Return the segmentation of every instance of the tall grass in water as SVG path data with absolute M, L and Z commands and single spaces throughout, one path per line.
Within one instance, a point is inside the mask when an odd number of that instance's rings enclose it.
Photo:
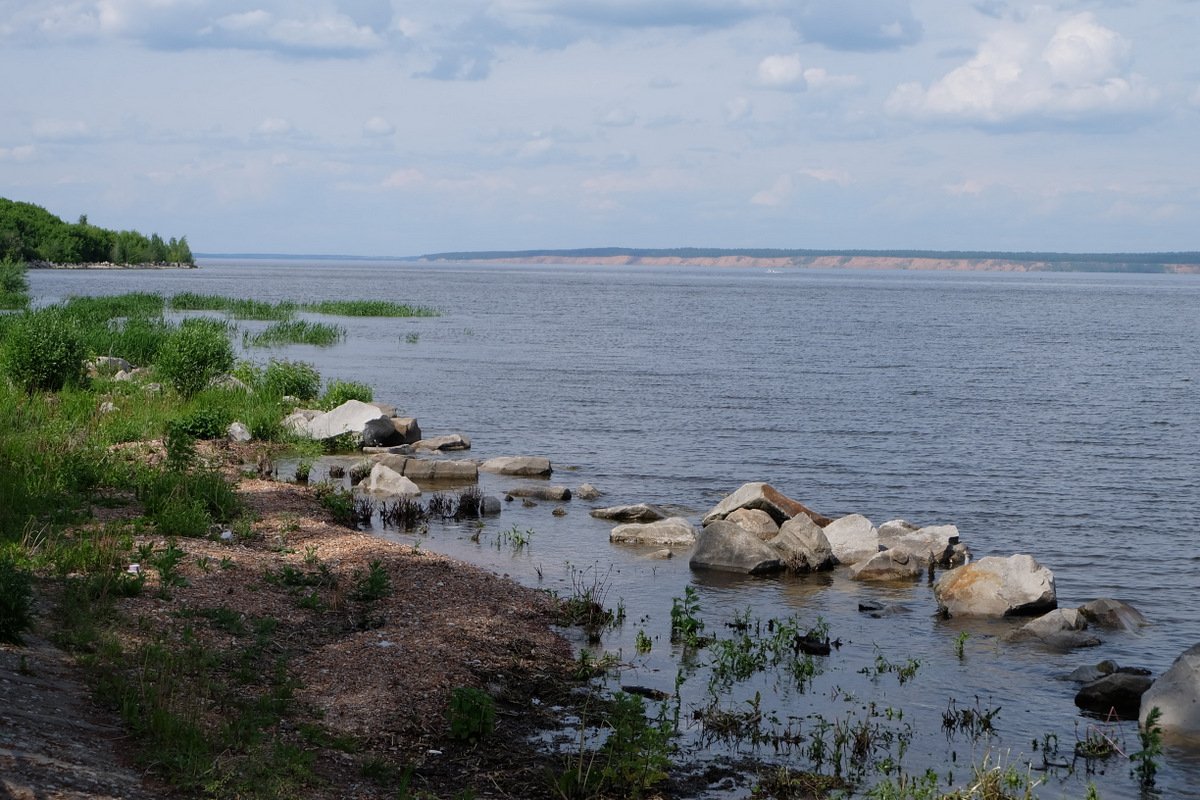
M 273 303 L 243 298 L 233 298 L 216 295 L 208 295 L 186 292 L 173 295 L 170 300 L 170 308 L 179 311 L 220 311 L 228 314 L 235 319 L 273 321 L 284 321 L 292 319 L 297 308 L 295 303 L 288 301 Z
M 243 346 L 276 346 L 290 344 L 308 344 L 320 346 L 330 346 L 339 342 L 345 337 L 345 329 L 340 326 L 297 320 L 274 323 L 262 331 L 255 333 L 246 332 L 243 336 Z
M 141 318 L 162 316 L 166 302 L 161 295 L 153 293 L 135 292 L 118 295 L 104 296 L 84 296 L 72 297 L 63 304 L 65 310 L 84 324 L 93 324 L 121 318 Z
M 345 300 L 341 301 L 325 301 L 303 303 L 304 310 L 326 315 L 354 317 L 432 317 L 439 316 L 439 311 L 430 307 L 411 305 L 379 300 Z

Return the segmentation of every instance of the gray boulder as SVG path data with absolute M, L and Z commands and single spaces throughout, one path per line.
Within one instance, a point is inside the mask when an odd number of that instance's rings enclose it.
M 1040 614 L 1055 609 L 1057 602 L 1053 573 L 1029 555 L 1020 554 L 1007 557 L 987 557 L 943 573 L 934 585 L 934 594 L 942 613 L 948 616 L 973 616 L 996 617 Z
M 725 519 L 738 525 L 748 532 L 756 536 L 763 541 L 769 541 L 779 534 L 780 527 L 768 513 L 759 509 L 740 508 L 729 514 Z
M 415 448 L 426 450 L 448 451 L 469 450 L 471 446 L 470 439 L 462 434 L 451 434 L 427 439 L 422 439 L 414 443 Z
M 549 459 L 538 457 L 497 457 L 486 460 L 478 466 L 481 471 L 509 476 L 524 477 L 549 477 L 552 473 L 552 467 Z
M 575 496 L 582 500 L 589 501 L 597 499 L 603 494 L 595 487 L 589 483 L 584 483 L 576 489 Z
M 1137 609 L 1126 603 L 1108 598 L 1100 598 L 1080 606 L 1078 610 L 1092 625 L 1101 628 L 1116 630 L 1132 631 L 1149 624 L 1149 620 Z
M 395 444 L 400 444 L 400 440 L 390 418 L 383 416 L 376 419 L 368 420 L 362 427 L 362 444 L 366 447 L 385 447 Z
M 1074 700 L 1077 706 L 1096 715 L 1106 718 L 1113 716 L 1119 719 L 1131 720 L 1137 718 L 1147 692 L 1155 681 L 1149 676 L 1118 672 L 1097 679 L 1081 687 Z
M 665 519 L 669 516 L 661 509 L 656 506 L 644 504 L 616 506 L 591 510 L 590 515 L 596 518 L 619 522 L 626 522 L 647 523 Z
M 230 374 L 224 374 L 213 377 L 208 384 L 209 387 L 228 391 L 236 391 L 246 393 L 252 393 L 250 387 L 238 378 Z
M 309 437 L 315 439 L 327 439 L 348 433 L 361 434 L 367 423 L 376 420 L 387 419 L 377 406 L 352 399 L 331 410 L 317 415 L 308 421 L 307 430 Z
M 1115 673 L 1119 670 L 1118 664 L 1110 659 L 1105 659 L 1094 665 L 1087 665 L 1076 668 L 1063 679 L 1082 684 L 1090 683 L 1104 676 Z
M 281 425 L 284 429 L 293 433 L 298 436 L 309 437 L 309 425 L 310 421 L 321 414 L 320 410 L 306 409 L 296 409 L 281 420 Z
M 927 566 L 931 563 L 943 567 L 950 563 L 954 546 L 959 543 L 959 533 L 957 527 L 953 525 L 926 526 L 900 535 L 889 535 L 885 538 L 882 531 L 879 536 L 881 546 L 897 554 L 902 554 L 917 561 L 923 566 Z
M 695 527 L 686 519 L 679 516 L 648 523 L 627 523 L 614 527 L 610 534 L 610 542 L 667 546 L 690 546 L 696 541 Z
M 499 515 L 502 510 L 502 503 L 498 497 L 488 495 L 483 497 L 480 503 L 480 513 L 484 516 L 492 516 Z
M 723 520 L 718 520 L 704 527 L 698 538 L 689 563 L 692 569 L 707 569 L 748 574 L 759 574 L 781 571 L 785 566 L 775 549 L 733 523 Z
M 420 495 L 422 490 L 410 479 L 386 465 L 377 463 L 372 468 L 365 487 L 369 492 L 394 496 L 404 496 L 411 497 Z
M 415 482 L 432 483 L 472 483 L 478 481 L 478 466 L 473 462 L 436 459 L 423 459 L 402 455 L 383 455 L 374 458 L 375 462 L 387 466 Z
M 902 519 L 894 519 L 883 523 L 877 527 L 881 546 L 885 548 L 890 548 L 893 540 L 898 539 L 913 533 L 920 529 L 920 526 L 908 522 Z
M 234 421 L 228 426 L 226 434 L 228 441 L 242 443 L 251 441 L 252 437 L 251 433 L 245 424 L 239 421 Z
M 417 419 L 410 417 L 396 417 L 393 412 L 391 419 L 392 424 L 400 443 L 405 444 L 413 444 L 421 440 L 422 434 Z
M 506 492 L 509 496 L 551 501 L 569 501 L 573 495 L 568 487 L 558 486 L 534 486 L 532 487 L 517 487 Z
M 1200 643 L 1182 653 L 1165 673 L 1157 679 L 1141 698 L 1139 721 L 1144 723 L 1151 709 L 1157 706 L 1161 712 L 1159 723 L 1164 732 L 1194 737 L 1200 736 Z
M 898 550 L 885 550 L 851 566 L 850 577 L 855 580 L 884 582 L 893 581 L 911 581 L 918 578 L 927 572 L 927 563 L 919 558 Z
M 779 524 L 800 514 L 807 516 L 819 525 L 827 524 L 829 519 L 812 511 L 802 504 L 786 496 L 768 484 L 759 482 L 745 484 L 733 493 L 727 496 L 705 516 L 702 524 L 706 526 L 715 521 L 724 519 L 731 513 L 740 508 L 760 509 L 767 512 Z
M 870 558 L 880 551 L 878 531 L 866 517 L 860 514 L 851 514 L 832 521 L 823 527 L 823 531 L 831 546 L 835 560 L 841 564 L 852 565 Z
M 794 572 L 809 572 L 831 569 L 834 564 L 832 549 L 821 528 L 805 515 L 799 515 L 784 523 L 777 535 L 768 542 L 779 554 L 787 568 Z
M 86 363 L 87 374 L 91 377 L 110 377 L 120 372 L 131 373 L 134 367 L 124 358 L 112 356 L 98 356 Z
M 1101 643 L 1099 639 L 1084 632 L 1088 626 L 1087 620 L 1075 609 L 1060 609 L 1051 611 L 1030 621 L 1004 638 L 1010 641 L 1035 641 L 1052 649 L 1063 651 L 1084 647 L 1096 646 Z

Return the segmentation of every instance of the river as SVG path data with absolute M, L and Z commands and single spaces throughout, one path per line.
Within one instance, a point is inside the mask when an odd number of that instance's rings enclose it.
M 1053 733 L 1065 755 L 1095 722 L 1078 714 L 1062 674 L 1105 658 L 1160 673 L 1200 637 L 1197 513 L 1200 503 L 1200 281 L 1195 276 L 593 267 L 432 265 L 386 261 L 210 260 L 191 271 L 31 271 L 29 283 L 40 303 L 75 294 L 194 291 L 272 300 L 378 298 L 435 306 L 442 316 L 426 319 L 340 319 L 348 338 L 334 347 L 291 346 L 247 355 L 308 360 L 326 377 L 367 382 L 382 400 L 417 417 L 426 435 L 461 431 L 473 440 L 472 457 L 543 455 L 554 461 L 556 485 L 593 484 L 605 493 L 595 504 L 572 500 L 559 518 L 549 502 L 528 508 L 513 502 L 476 542 L 470 528 L 434 525 L 420 543 L 531 584 L 567 592 L 582 574 L 603 579 L 610 603 L 623 602 L 627 620 L 600 643 L 626 666 L 617 681 L 673 690 L 682 653 L 668 642 L 671 601 L 694 586 L 709 633 L 729 635 L 723 623 L 749 608 L 753 617 L 822 618 L 842 643 L 803 692 L 757 676 L 723 697 L 728 708 L 744 708 L 757 691 L 776 716 L 812 731 L 815 717 L 861 720 L 875 704 L 903 710 L 913 738 L 903 762 L 912 773 L 931 767 L 964 780 L 972 762 L 1042 763 L 1032 744 Z M 1154 622 L 1140 634 L 1107 634 L 1101 647 L 1063 655 L 998 640 L 1005 625 L 938 620 L 928 585 L 878 588 L 834 576 L 737 580 L 689 571 L 686 555 L 665 562 L 608 542 L 608 525 L 587 516 L 588 507 L 643 502 L 666 504 L 697 521 L 721 497 L 747 481 L 765 481 L 830 517 L 857 511 L 873 519 L 956 524 L 975 556 L 1029 553 L 1054 571 L 1061 607 L 1108 595 L 1131 602 Z M 1113 759 L 1095 775 L 1051 769 L 1039 797 L 1083 797 L 1090 779 L 1105 800 L 1140 796 L 1126 762 Z M 1200 797 L 1200 754 L 1172 745 L 1164 757 L 1158 783 L 1164 797 Z M 946 738 L 940 720 L 950 701 L 997 711 L 991 739 Z M 684 713 L 708 701 L 703 652 L 684 675 Z M 910 612 L 879 620 L 857 612 L 863 599 L 902 603 Z M 912 680 L 867 673 L 885 663 L 921 663 Z M 494 546 L 497 530 L 533 531 L 526 547 Z M 486 476 L 481 486 L 497 494 L 515 481 Z M 804 767 L 806 755 L 751 753 Z M 1136 751 L 1135 726 L 1111 727 Z M 639 630 L 653 641 L 649 654 L 635 652 Z M 959 659 L 955 645 L 962 630 L 970 633 Z

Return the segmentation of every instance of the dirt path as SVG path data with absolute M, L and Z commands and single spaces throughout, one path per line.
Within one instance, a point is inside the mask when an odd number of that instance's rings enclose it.
M 124 734 L 117 722 L 105 720 L 105 715 L 91 702 L 89 690 L 79 681 L 67 655 L 40 637 L 30 634 L 24 646 L 0 645 L 0 800 L 105 800 L 112 799 L 139 800 L 164 796 L 144 785 L 141 775 L 124 763 L 117 752 Z

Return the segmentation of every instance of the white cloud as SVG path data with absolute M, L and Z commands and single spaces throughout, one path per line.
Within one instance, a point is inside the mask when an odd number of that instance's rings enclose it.
M 782 174 L 770 186 L 761 190 L 752 196 L 750 200 L 752 204 L 770 207 L 778 207 L 782 205 L 790 198 L 793 188 L 793 180 L 790 174 Z
M 36 152 L 33 145 L 23 145 L 10 148 L 0 147 L 0 161 L 12 161 L 21 162 L 31 160 Z
M 1147 110 L 1155 103 L 1158 94 L 1131 70 L 1131 45 L 1116 32 L 1099 24 L 1089 12 L 1056 21 L 1043 12 L 1024 24 L 1004 24 L 984 41 L 973 58 L 924 89 L 918 82 L 899 85 L 887 100 L 887 109 L 894 114 L 919 118 L 949 119 L 991 125 L 1046 122 L 1071 122 L 1112 115 L 1127 115 Z
M 292 124 L 288 120 L 277 117 L 271 117 L 265 119 L 257 126 L 256 131 L 260 135 L 272 137 L 286 136 L 292 132 L 293 128 Z
M 977 196 L 984 192 L 987 186 L 983 181 L 976 179 L 968 179 L 956 184 L 948 184 L 943 187 L 947 194 L 954 196 Z
M 387 137 L 395 133 L 395 126 L 387 120 L 378 116 L 373 116 L 364 123 L 363 128 L 363 135 L 372 138 Z
M 760 85 L 770 88 L 802 91 L 808 87 L 800 57 L 797 53 L 789 55 L 773 55 L 765 57 L 759 64 L 757 70 L 757 80 Z
M 587 178 L 581 182 L 581 187 L 586 193 L 599 195 L 658 192 L 691 188 L 696 184 L 692 175 L 676 170 L 659 168 L 644 172 L 624 173 L 611 173 Z
M 625 107 L 619 107 L 608 110 L 599 120 L 599 124 L 606 127 L 627 127 L 634 124 L 637 119 L 637 114 L 630 109 Z

